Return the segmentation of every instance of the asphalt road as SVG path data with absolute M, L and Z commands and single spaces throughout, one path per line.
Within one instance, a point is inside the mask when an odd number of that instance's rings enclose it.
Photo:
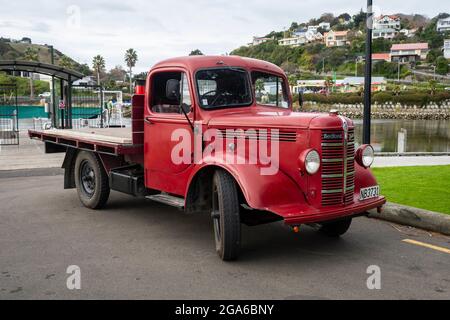
M 186 215 L 177 210 L 147 201 L 112 193 L 108 207 L 101 211 L 92 211 L 80 206 L 75 190 L 62 190 L 62 176 L 0 178 L 0 299 L 248 299 L 450 299 L 450 253 L 401 241 L 410 239 L 444 248 L 450 248 L 450 238 L 366 218 L 357 218 L 348 234 L 338 240 L 327 238 L 306 226 L 297 235 L 280 223 L 250 228 L 243 227 L 243 246 L 241 260 L 231 263 L 223 263 L 214 252 L 212 225 L 207 216 Z M 69 290 L 66 285 L 68 265 L 78 265 L 81 271 L 81 290 Z M 366 283 L 368 277 L 367 268 L 373 264 L 381 268 L 381 290 L 368 290 Z

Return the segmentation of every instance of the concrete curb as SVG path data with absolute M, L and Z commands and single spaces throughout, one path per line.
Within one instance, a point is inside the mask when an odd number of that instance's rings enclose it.
M 369 217 L 379 219 L 385 220 L 404 225 L 415 227 L 426 230 L 441 233 L 446 235 L 450 235 L 450 215 L 429 211 L 412 207 L 391 203 L 387 203 L 384 208 L 382 213 L 377 213 L 376 210 L 370 212 Z
M 50 176 L 63 175 L 64 173 L 64 169 L 60 168 L 32 168 L 34 169 L 30 169 L 8 170 L 0 170 L 0 179 L 5 178 L 12 178 L 27 177 L 46 176 Z

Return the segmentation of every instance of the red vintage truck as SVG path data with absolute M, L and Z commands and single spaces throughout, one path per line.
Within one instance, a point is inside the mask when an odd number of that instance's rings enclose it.
M 64 188 L 76 188 L 81 201 L 87 208 L 100 209 L 105 205 L 112 190 L 160 202 L 183 209 L 186 213 L 207 213 L 212 217 L 217 254 L 224 260 L 237 259 L 241 241 L 241 224 L 255 225 L 283 220 L 297 232 L 300 225 L 312 225 L 329 236 L 340 236 L 347 231 L 353 218 L 364 214 L 371 209 L 381 210 L 386 200 L 379 193 L 379 187 L 370 170 L 374 157 L 373 147 L 363 144 L 356 149 L 353 121 L 334 112 L 324 114 L 293 112 L 293 102 L 286 76 L 280 68 L 266 61 L 230 56 L 195 56 L 170 59 L 157 64 L 149 71 L 146 81 L 138 84 L 132 99 L 132 128 L 112 128 L 77 130 L 29 130 L 29 137 L 45 141 L 46 152 L 65 152 L 64 169 Z

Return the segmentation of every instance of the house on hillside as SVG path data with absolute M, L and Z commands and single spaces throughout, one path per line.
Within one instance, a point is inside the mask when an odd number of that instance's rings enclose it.
M 417 31 L 417 29 L 403 29 L 399 31 L 399 33 L 404 35 L 405 36 L 409 38 L 414 37 Z
M 305 44 L 308 42 L 305 36 L 295 36 L 293 37 L 285 38 L 278 40 L 278 44 L 281 46 L 286 46 L 297 47 Z
M 374 53 L 376 54 L 372 54 L 372 60 L 374 63 L 379 62 L 385 61 L 386 62 L 391 62 L 391 54 L 389 53 Z
M 318 25 L 320 27 L 318 28 L 324 29 L 322 30 L 329 31 L 331 28 L 331 24 L 328 22 L 322 22 Z
M 445 32 L 450 31 L 450 17 L 443 19 L 439 19 L 437 23 L 437 31 L 440 32 Z
M 392 45 L 391 50 L 391 58 L 393 62 L 414 62 L 426 59 L 427 55 L 429 51 L 429 47 L 428 43 L 413 43 L 409 44 L 396 44 Z
M 396 36 L 398 33 L 398 31 L 394 29 L 390 28 L 385 28 L 387 29 L 373 29 L 372 38 L 374 39 L 383 38 L 387 40 L 391 40 L 396 37 Z
M 298 37 L 303 37 L 301 36 L 305 37 L 307 32 L 308 32 L 308 29 L 306 28 L 299 28 L 293 31 L 293 36 Z
M 382 15 L 374 18 L 373 27 L 374 31 L 377 30 L 393 29 L 397 31 L 401 30 L 401 21 L 400 17 L 393 15 Z
M 444 56 L 446 59 L 450 59 L 450 39 L 446 39 L 444 42 Z
M 324 37 L 325 43 L 327 47 L 331 47 L 342 46 L 350 44 L 348 40 L 349 31 L 335 31 L 331 30 L 330 32 L 325 33 Z
M 266 37 L 253 37 L 253 41 L 250 43 L 248 44 L 251 46 L 255 46 L 274 39 Z
M 307 30 L 313 32 L 313 33 L 317 33 L 319 28 L 319 25 L 310 25 L 312 26 L 308 26 Z

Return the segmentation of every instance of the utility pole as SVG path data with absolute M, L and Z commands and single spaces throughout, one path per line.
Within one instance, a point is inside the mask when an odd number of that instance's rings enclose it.
M 57 127 L 56 106 L 56 96 L 55 92 L 56 88 L 55 78 L 56 77 L 52 76 L 52 119 L 52 123 L 53 127 Z M 54 49 L 53 45 L 51 45 L 49 46 L 50 52 L 51 64 L 53 65 L 55 64 L 54 57 Z M 61 90 L 63 90 L 62 87 Z
M 371 140 L 371 106 L 372 64 L 372 33 L 373 21 L 372 0 L 368 0 L 367 3 L 366 30 L 366 60 L 365 64 L 364 101 L 364 107 L 363 130 L 363 144 L 370 144 Z
M 358 58 L 356 58 L 355 63 L 355 77 L 359 76 L 358 75 Z

